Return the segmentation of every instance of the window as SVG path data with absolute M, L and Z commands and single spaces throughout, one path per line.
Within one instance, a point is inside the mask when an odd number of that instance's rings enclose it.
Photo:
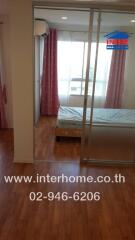
M 59 93 L 64 95 L 64 93 L 70 95 L 84 95 L 85 80 L 86 76 L 87 54 L 88 48 L 88 44 L 87 42 L 75 41 L 58 41 L 58 79 Z M 112 51 L 110 51 L 106 50 L 106 44 L 104 43 L 100 43 L 99 46 L 98 62 L 97 69 L 96 83 L 95 96 L 100 97 L 100 96 L 104 96 L 106 93 L 107 84 L 108 80 L 108 76 L 110 68 L 111 57 Z M 96 50 L 96 43 L 94 42 L 92 43 L 90 71 L 89 89 L 88 91 L 90 96 L 92 93 L 92 84 L 94 76 L 94 70 Z

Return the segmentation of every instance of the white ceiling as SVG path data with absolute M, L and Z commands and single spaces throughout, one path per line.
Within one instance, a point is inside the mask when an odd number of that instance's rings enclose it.
M 89 20 L 89 14 L 88 12 L 78 11 L 58 10 L 37 9 L 36 9 L 35 8 L 34 14 L 35 18 L 40 18 L 45 19 L 52 27 L 52 25 L 60 27 L 61 26 L 71 26 L 71 25 L 75 27 L 75 26 L 79 27 L 79 25 L 82 29 L 82 27 L 86 28 L 88 26 Z M 102 26 L 111 27 L 135 27 L 135 23 L 131 23 L 131 20 L 135 19 L 135 14 L 131 14 L 111 13 L 102 13 L 102 18 L 101 16 L 102 21 L 102 23 L 101 21 Z M 94 17 L 94 25 L 97 25 L 97 12 Z M 67 20 L 62 20 L 63 15 L 67 17 Z

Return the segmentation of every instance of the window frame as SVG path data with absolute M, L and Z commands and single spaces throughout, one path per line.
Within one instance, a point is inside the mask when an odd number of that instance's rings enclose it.
M 77 94 L 71 93 L 71 86 L 70 87 L 70 94 L 68 94 L 72 97 L 73 96 L 84 96 L 83 91 L 84 91 L 83 82 L 84 84 L 86 79 L 82 77 L 85 75 L 85 65 L 84 67 L 85 61 L 85 54 L 86 44 L 89 44 L 86 42 L 84 42 L 83 55 L 83 59 L 82 70 L 82 74 L 81 78 L 74 78 L 70 81 L 73 82 L 79 82 L 81 86 L 80 90 L 80 94 L 76 93 Z M 100 83 L 104 83 L 103 84 L 107 81 L 104 80 L 100 81 L 102 80 L 96 80 L 96 84 Z M 94 80 L 89 80 L 89 83 L 92 83 L 93 81 Z M 88 94 L 88 96 L 91 96 L 91 94 Z M 96 97 L 101 97 L 100 95 Z M 93 43 L 95 43 L 94 41 Z M 71 83 L 69 84 L 71 85 Z

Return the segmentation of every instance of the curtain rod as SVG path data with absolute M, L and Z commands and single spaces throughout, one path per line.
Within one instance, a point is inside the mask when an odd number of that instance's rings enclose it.
M 75 30 L 67 30 L 57 29 L 57 31 L 71 32 L 77 32 L 86 33 L 90 33 L 86 30 L 87 31 L 81 31 L 77 30 L 73 31 Z M 104 34 L 109 33 L 107 31 L 105 32 L 99 32 Z M 95 31 L 91 32 L 94 33 L 98 33 Z
M 76 31 L 72 30 L 67 30 L 57 29 L 57 31 L 61 31 L 62 33 L 62 31 L 67 32 L 75 32 L 86 33 L 90 33 L 87 31 L 80 31 L 74 30 Z M 101 30 L 100 34 L 106 34 L 110 31 L 103 32 Z M 135 34 L 133 33 L 126 31 L 126 33 L 131 34 Z M 98 33 L 95 31 L 91 32 L 94 33 Z
M 57 7 L 53 6 L 41 5 L 43 6 L 39 5 L 40 6 L 36 5 L 32 7 L 34 7 L 34 9 L 39 9 L 43 10 L 41 9 L 52 10 L 57 10 L 55 11 L 59 10 L 74 11 L 85 12 L 89 13 L 90 12 L 90 8 L 89 7 L 79 8 L 75 7 L 77 8 L 67 7 Z M 100 11 L 102 12 L 100 13 L 109 13 L 124 14 L 135 14 L 135 10 L 131 11 L 125 10 L 119 10 L 103 9 L 102 10 L 100 9 L 94 8 L 94 12 L 97 13 Z

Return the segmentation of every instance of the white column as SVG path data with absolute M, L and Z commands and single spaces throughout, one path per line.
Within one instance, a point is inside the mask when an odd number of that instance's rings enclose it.
M 10 28 L 11 53 L 11 75 L 12 79 L 13 99 L 13 111 L 14 133 L 14 162 L 18 162 L 33 163 L 33 88 L 34 76 L 33 65 L 33 39 L 32 35 L 33 31 L 32 14 L 32 0 L 9 0 Z

